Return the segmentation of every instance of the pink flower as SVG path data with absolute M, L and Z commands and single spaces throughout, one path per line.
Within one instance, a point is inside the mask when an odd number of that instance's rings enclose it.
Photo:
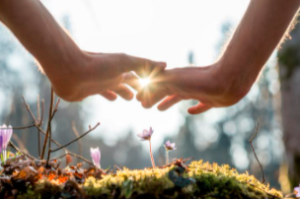
M 166 150 L 171 151 L 172 150 L 176 150 L 175 145 L 175 143 L 172 143 L 168 140 L 164 145 L 166 149 Z
M 294 189 L 294 193 L 295 193 L 297 198 L 300 198 L 300 185 L 299 183 L 299 187 L 295 187 Z
M 101 155 L 99 147 L 95 148 L 91 148 L 90 151 L 94 166 L 98 167 L 96 168 L 101 168 L 100 163 Z
M 3 139 L 1 133 L 0 136 L 0 154 L 2 151 Z
M 151 126 L 148 132 L 145 128 L 143 131 L 143 133 L 139 133 L 137 136 L 142 139 L 140 140 L 143 141 L 147 141 L 145 140 L 149 141 L 150 151 L 150 157 L 153 168 L 155 167 L 155 164 L 152 152 L 151 145 L 151 137 L 153 133 L 153 130 Z
M 7 127 L 6 125 L 2 125 L 1 127 L 0 125 L 0 135 L 2 138 L 2 149 L 5 150 L 6 150 L 6 149 L 11 138 L 13 132 L 12 127 L 12 126 Z
M 143 131 L 143 132 L 138 134 L 137 136 L 142 139 L 140 140 L 143 141 L 150 140 L 153 133 L 153 130 L 151 126 L 148 132 L 145 128 Z

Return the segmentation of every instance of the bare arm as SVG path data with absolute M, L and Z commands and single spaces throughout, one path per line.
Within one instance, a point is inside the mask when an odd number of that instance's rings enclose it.
M 165 98 L 158 106 L 158 109 L 165 110 L 183 99 L 195 99 L 199 101 L 198 105 L 189 108 L 189 113 L 194 114 L 199 114 L 213 107 L 220 107 L 229 106 L 235 104 L 247 94 L 262 68 L 273 51 L 285 33 L 300 5 L 300 0 L 251 0 L 249 6 L 226 49 L 224 53 L 218 61 L 210 66 L 202 67 L 190 67 L 167 70 L 154 80 L 157 84 L 153 84 L 151 89 L 140 91 L 136 98 L 141 101 L 144 107 L 150 107 L 159 101 Z
M 1 20 L 15 35 L 25 47 L 41 64 L 43 66 L 46 73 L 56 69 L 53 67 L 59 67 L 59 68 L 68 66 L 81 59 L 84 55 L 78 47 L 57 23 L 40 1 L 36 0 L 0 0 L 0 14 Z M 48 65 L 52 65 L 52 67 L 47 67 Z
M 252 0 L 242 20 L 236 30 L 220 61 L 224 63 L 220 65 L 221 73 L 228 75 L 225 77 L 236 76 L 236 79 L 232 81 L 232 86 L 236 92 L 241 89 L 241 93 L 250 88 L 256 79 L 260 71 L 278 44 L 285 33 L 295 14 L 299 8 L 300 0 Z M 237 84 L 242 88 L 235 88 Z
M 114 100 L 116 97 L 116 93 L 127 99 L 131 99 L 133 96 L 132 92 L 123 84 L 125 79 L 129 84 L 129 80 L 137 80 L 132 75 L 125 73 L 133 70 L 140 74 L 163 70 L 166 64 L 161 62 L 156 62 L 123 54 L 89 53 L 81 50 L 63 29 L 59 25 L 39 0 L 0 0 L 0 20 L 9 28 L 25 47 L 39 62 L 51 82 L 55 92 L 62 98 L 69 101 L 77 101 L 94 94 L 101 94 L 109 100 Z

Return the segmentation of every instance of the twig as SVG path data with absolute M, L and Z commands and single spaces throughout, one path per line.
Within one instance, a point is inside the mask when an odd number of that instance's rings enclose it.
M 42 104 L 42 109 L 40 110 L 42 110 L 41 114 L 41 118 L 39 122 L 39 126 L 41 126 L 43 124 L 44 114 L 45 105 L 45 101 L 43 98 L 41 102 Z
M 54 92 L 52 88 L 51 89 L 51 98 L 50 102 L 49 111 L 48 123 L 46 133 L 44 140 L 44 142 L 41 155 L 41 159 L 45 158 L 44 157 L 44 155 L 46 147 L 49 134 L 49 131 L 51 135 L 51 127 L 52 113 L 54 98 Z M 51 138 L 50 139 L 51 141 Z
M 72 129 L 74 133 L 76 138 L 78 138 L 80 136 L 78 131 L 76 127 L 76 125 L 74 121 L 72 121 Z M 82 142 L 79 138 L 78 142 L 79 150 L 79 155 L 82 155 Z
M 41 102 L 42 104 L 42 108 L 41 117 L 39 117 L 39 122 L 38 126 L 39 127 L 40 127 L 41 127 L 43 123 L 44 114 L 45 102 L 43 98 Z M 38 153 L 39 157 L 41 157 L 41 134 L 40 136 L 41 131 L 39 129 L 39 128 L 38 128 Z M 38 110 L 38 113 L 40 113 L 40 110 Z M 38 108 L 40 106 L 40 102 L 39 104 Z
M 31 117 L 34 121 L 36 124 L 37 122 L 37 121 L 34 115 L 31 110 L 29 105 L 26 101 L 23 95 L 22 98 L 24 102 L 25 106 Z
M 49 129 L 50 129 L 49 132 L 49 137 L 48 148 L 48 152 L 46 165 L 49 166 L 48 164 L 49 164 L 50 157 L 51 153 L 51 149 L 52 137 L 51 126 L 51 122 L 54 116 L 58 109 L 58 105 L 59 105 L 60 100 L 59 98 L 56 104 L 51 117 Z M 54 96 L 54 93 L 52 89 L 52 93 Z
M 16 130 L 21 130 L 29 128 L 35 127 L 34 123 L 33 125 L 31 125 L 20 127 L 14 127 L 11 129 Z
M 15 149 L 17 151 L 22 153 L 26 156 L 31 159 L 36 160 L 36 158 L 35 158 L 31 155 L 28 153 L 22 151 L 10 141 L 9 143 L 11 147 Z
M 86 159 L 80 155 L 78 155 L 74 153 L 68 151 L 67 153 L 63 154 L 62 155 L 52 159 L 52 160 L 59 159 L 60 159 L 66 156 L 66 155 L 70 155 L 74 157 L 82 160 L 87 163 L 91 165 L 92 165 L 94 164 L 90 161 Z
M 40 116 L 41 118 L 40 113 L 40 97 L 38 94 L 37 101 L 37 121 L 40 122 Z
M 33 124 L 28 126 L 20 127 L 15 127 L 12 129 L 19 130 L 34 127 L 36 127 L 39 131 L 40 132 L 45 135 L 45 139 L 47 139 L 49 137 L 46 132 L 42 129 L 41 130 L 41 126 L 43 122 L 44 112 L 44 108 L 45 102 L 44 100 L 40 101 L 42 102 L 42 111 L 41 118 L 38 122 L 36 119 L 31 110 L 24 97 L 23 98 L 26 108 L 33 120 Z M 88 131 L 79 137 L 67 144 L 63 146 L 51 137 L 49 140 L 58 146 L 60 148 L 55 149 L 54 151 L 50 151 L 50 153 L 58 150 L 62 149 L 67 153 L 72 156 L 82 160 L 91 165 L 93 165 L 93 163 L 81 156 L 69 151 L 69 150 L 65 148 L 67 146 L 80 139 L 90 132 L 92 131 L 100 125 L 100 123 L 97 123 L 95 127 L 93 129 L 89 124 L 89 131 Z M 52 113 L 51 117 L 49 117 L 51 122 L 57 110 L 60 99 L 58 99 L 57 104 L 56 102 L 55 108 Z M 31 158 L 31 159 L 35 159 L 34 157 L 26 153 L 22 152 L 25 155 Z M 11 145 L 15 150 L 20 151 L 16 146 L 11 143 Z M 53 104 L 53 100 L 52 103 L 50 105 L 50 110 L 52 110 Z M 65 156 L 65 154 L 61 156 L 57 158 L 55 159 L 57 159 L 61 158 Z M 49 120 L 48 118 L 48 122 L 49 124 Z M 51 106 L 52 104 L 52 108 Z
M 57 141 L 52 138 L 51 137 L 51 141 L 59 147 L 62 146 L 62 145 L 57 142 Z M 36 128 L 39 129 L 42 134 L 46 135 L 46 132 L 43 130 L 37 125 L 36 124 Z M 64 148 L 65 151 L 69 151 L 68 150 Z
M 13 133 L 12 136 L 12 138 L 18 143 L 16 144 L 20 147 L 20 151 L 21 150 L 28 152 L 28 151 L 22 142 L 17 134 Z
M 61 148 L 66 152 L 64 153 L 67 153 L 72 156 L 82 160 L 92 165 L 92 163 L 91 162 L 80 155 L 78 155 L 72 152 L 65 148 Z M 51 137 L 51 141 L 59 147 L 63 146 L 62 145 L 52 138 Z M 36 128 L 38 128 L 42 134 L 43 133 L 45 135 L 47 134 L 41 129 L 39 128 L 41 127 L 36 126 Z M 63 154 L 62 157 L 60 156 L 56 158 L 54 158 L 51 160 L 55 159 L 59 159 L 65 156 Z
M 40 126 L 41 123 L 40 106 L 40 97 L 38 94 L 37 103 L 37 120 Z M 41 154 L 40 139 L 41 141 L 40 136 L 40 132 L 37 128 L 38 142 L 38 154 L 39 158 Z
M 54 152 L 66 147 L 80 139 L 95 129 L 101 124 L 99 123 L 97 123 L 94 127 L 90 129 L 86 132 L 77 138 L 66 144 L 62 146 L 55 149 L 52 149 L 49 151 Z
M 249 141 L 250 144 L 256 160 L 257 160 L 258 163 L 261 170 L 262 176 L 262 183 L 265 183 L 265 178 L 263 168 L 258 158 L 252 143 L 253 139 L 257 136 L 259 128 L 259 122 L 257 122 L 256 130 L 255 130 L 254 134 Z

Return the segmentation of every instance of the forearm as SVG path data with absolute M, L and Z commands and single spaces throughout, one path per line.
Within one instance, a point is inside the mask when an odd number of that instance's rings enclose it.
M 236 30 L 223 55 L 219 61 L 221 70 L 223 75 L 228 78 L 234 79 L 232 83 L 236 89 L 237 86 L 243 90 L 243 86 L 249 89 L 256 79 L 261 69 L 268 59 L 271 54 L 278 44 L 288 27 L 298 9 L 300 4 L 300 0 L 252 0 L 242 20 Z
M 25 47 L 41 64 L 47 74 L 57 70 L 65 69 L 69 69 L 64 67 L 72 65 L 70 63 L 76 62 L 76 59 L 82 56 L 82 52 L 72 40 L 57 23 L 55 20 L 43 5 L 37 0 L 0 0 L 0 20 L 9 28 Z

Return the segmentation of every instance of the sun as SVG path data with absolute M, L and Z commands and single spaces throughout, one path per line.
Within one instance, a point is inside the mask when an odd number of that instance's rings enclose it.
M 150 78 L 146 78 L 142 79 L 139 79 L 139 81 L 142 87 L 144 87 L 148 85 L 148 83 L 149 85 L 151 81 Z

